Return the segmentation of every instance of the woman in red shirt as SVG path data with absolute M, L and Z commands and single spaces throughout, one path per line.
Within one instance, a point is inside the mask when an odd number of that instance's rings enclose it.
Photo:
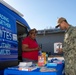
M 29 35 L 25 38 L 23 39 L 22 44 L 22 57 L 23 61 L 28 61 L 26 62 L 32 61 L 33 62 L 37 62 L 38 58 L 38 53 L 40 49 L 40 48 L 37 42 L 36 43 L 36 38 L 37 30 L 36 29 L 32 29 L 29 31 Z

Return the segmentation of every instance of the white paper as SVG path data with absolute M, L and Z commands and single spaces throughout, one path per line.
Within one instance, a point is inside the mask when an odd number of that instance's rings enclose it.
M 61 42 L 57 42 L 55 43 L 54 44 L 54 53 L 58 53 L 58 49 L 61 48 L 62 48 L 62 43 Z
M 21 67 L 27 67 L 32 65 L 32 62 L 20 62 L 18 66 Z

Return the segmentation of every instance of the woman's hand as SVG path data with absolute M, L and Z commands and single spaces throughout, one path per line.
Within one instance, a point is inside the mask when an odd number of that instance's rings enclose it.
M 41 49 L 38 45 L 37 49 L 36 47 L 35 50 L 41 50 Z

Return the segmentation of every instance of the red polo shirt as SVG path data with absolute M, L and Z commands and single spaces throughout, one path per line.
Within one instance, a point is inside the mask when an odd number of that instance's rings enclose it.
M 35 51 L 28 51 L 22 52 L 22 57 L 25 58 L 34 60 L 38 60 L 38 50 L 33 50 Z M 32 49 L 33 48 L 37 48 L 38 46 L 37 42 L 36 41 L 36 40 L 31 39 L 29 36 L 25 38 L 22 42 L 22 44 L 27 44 L 28 46 L 28 48 Z

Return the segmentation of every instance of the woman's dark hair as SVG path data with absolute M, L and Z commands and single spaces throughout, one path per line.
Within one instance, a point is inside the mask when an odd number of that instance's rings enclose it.
M 34 27 L 34 29 L 31 29 L 29 32 L 29 34 L 37 33 L 37 31 Z

